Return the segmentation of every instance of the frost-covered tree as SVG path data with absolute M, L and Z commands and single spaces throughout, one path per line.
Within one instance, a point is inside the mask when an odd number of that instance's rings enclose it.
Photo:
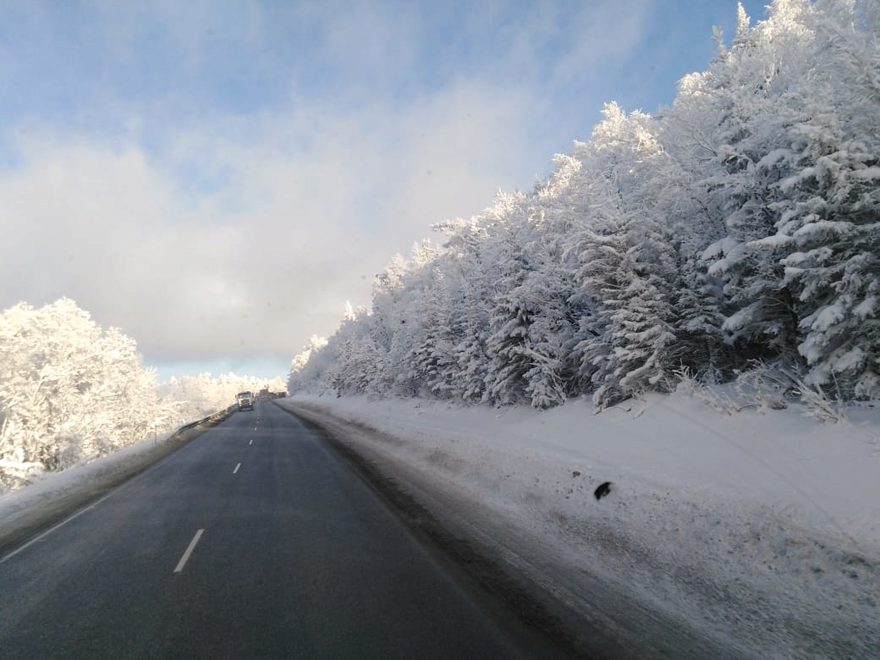
M 292 377 L 303 371 L 309 364 L 312 353 L 320 350 L 328 344 L 327 339 L 316 335 L 312 335 L 302 352 L 296 355 L 292 361 L 290 373 Z
M 487 339 L 487 352 L 492 362 L 486 378 L 486 396 L 488 401 L 501 405 L 526 401 L 526 384 L 525 375 L 532 367 L 532 358 L 530 354 L 529 329 L 533 316 L 542 302 L 533 297 L 526 283 L 530 267 L 520 234 L 528 229 L 518 217 L 526 214 L 524 195 L 518 195 L 499 199 L 499 204 L 503 204 L 508 215 L 508 221 L 497 239 L 497 252 L 501 273 L 493 285 L 493 303 L 490 315 L 490 333 Z
M 775 361 L 838 397 L 877 398 L 880 379 L 878 321 L 878 209 L 880 98 L 880 13 L 874 0 L 772 0 L 765 20 L 754 23 L 739 5 L 736 32 L 728 47 L 717 33 L 718 52 L 705 71 L 683 77 L 674 103 L 653 116 L 609 105 L 587 142 L 576 142 L 570 154 L 555 156 L 554 171 L 528 194 L 500 195 L 494 204 L 474 218 L 442 223 L 446 244 L 393 262 L 374 288 L 372 310 L 346 322 L 298 375 L 300 386 L 396 396 L 429 396 L 498 404 L 526 403 L 543 408 L 589 393 L 601 407 L 646 389 L 666 389 L 682 367 L 705 378 L 726 379 L 754 360 Z M 358 365 L 372 363 L 372 376 L 364 377 Z
M 477 225 L 466 225 L 460 227 L 450 235 L 448 244 L 452 257 L 452 262 L 460 282 L 461 307 L 457 310 L 461 338 L 452 349 L 456 366 L 454 373 L 457 397 L 463 401 L 473 403 L 482 401 L 486 391 L 486 383 L 491 361 L 487 352 L 490 314 L 488 296 L 489 286 L 482 270 L 482 253 L 479 246 L 485 234 Z
M 440 398 L 448 398 L 456 390 L 455 377 L 457 367 L 454 349 L 457 343 L 457 324 L 453 314 L 453 302 L 446 278 L 440 268 L 433 268 L 428 285 L 421 292 L 418 300 L 420 308 L 418 338 L 413 344 L 407 359 L 412 366 L 416 379 L 431 393 Z
M 33 469 L 55 470 L 114 451 L 150 434 L 158 427 L 167 426 L 167 412 L 160 404 L 156 390 L 154 372 L 144 368 L 134 341 L 115 329 L 103 330 L 70 299 L 62 299 L 38 309 L 21 303 L 0 313 L 0 487 L 16 484 L 15 475 Z
M 595 128 L 588 156 L 591 170 L 602 174 L 590 182 L 596 210 L 603 210 L 580 237 L 585 246 L 581 254 L 583 286 L 599 304 L 598 315 L 603 321 L 601 341 L 597 341 L 588 354 L 598 382 L 594 399 L 602 405 L 646 388 L 660 386 L 666 373 L 667 353 L 674 341 L 672 285 L 675 279 L 675 256 L 669 220 L 658 207 L 653 182 L 661 179 L 657 171 L 666 158 L 647 115 L 636 113 L 628 117 L 613 103 L 605 108 L 605 120 Z
M 801 341 L 797 347 L 809 366 L 808 381 L 844 395 L 868 398 L 880 395 L 880 131 L 880 77 L 880 53 L 876 48 L 876 37 L 856 29 L 852 2 L 826 2 L 826 12 L 811 11 L 805 20 L 813 39 L 815 64 L 810 71 L 810 83 L 797 88 L 797 106 L 803 110 L 785 127 L 793 164 L 788 176 L 777 183 L 780 199 L 773 204 L 777 233 L 761 242 L 776 246 L 784 255 L 780 262 L 785 268 L 784 284 L 795 295 Z
M 706 249 L 702 257 L 710 264 L 709 275 L 723 280 L 728 313 L 724 325 L 730 341 L 745 358 L 768 354 L 789 357 L 797 332 L 797 320 L 790 291 L 782 284 L 783 273 L 776 246 L 757 243 L 776 232 L 773 204 L 778 198 L 777 182 L 787 176 L 793 157 L 785 138 L 784 126 L 788 119 L 784 110 L 786 99 L 805 64 L 804 31 L 798 19 L 810 4 L 800 0 L 779 0 L 771 5 L 771 19 L 751 29 L 741 7 L 738 31 L 732 49 L 718 58 L 706 74 L 689 91 L 689 97 L 711 97 L 711 110 L 707 118 L 712 124 L 704 130 L 712 149 L 712 157 L 703 165 L 708 175 L 700 182 L 708 194 L 710 208 L 720 212 L 728 233 Z

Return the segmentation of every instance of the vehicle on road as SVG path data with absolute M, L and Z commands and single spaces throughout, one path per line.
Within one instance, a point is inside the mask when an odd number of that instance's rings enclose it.
M 254 404 L 254 397 L 253 393 L 249 391 L 245 391 L 237 394 L 236 398 L 239 410 L 253 410 Z

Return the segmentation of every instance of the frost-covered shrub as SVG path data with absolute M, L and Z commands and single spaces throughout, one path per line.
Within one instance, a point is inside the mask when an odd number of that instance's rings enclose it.
M 742 410 L 746 406 L 742 402 L 738 402 L 722 390 L 718 383 L 709 383 L 697 378 L 686 368 L 682 368 L 674 373 L 676 380 L 675 391 L 692 397 L 702 402 L 717 411 L 727 415 L 731 415 Z
M 814 385 L 808 384 L 799 379 L 797 383 L 797 391 L 801 402 L 809 415 L 821 421 L 839 423 L 846 422 L 847 418 L 840 401 L 831 398 L 826 391 Z
M 767 409 L 778 410 L 787 408 L 797 397 L 797 379 L 779 363 L 771 364 L 756 363 L 751 365 L 748 369 L 739 373 L 734 383 L 736 393 L 743 402 L 758 409 Z

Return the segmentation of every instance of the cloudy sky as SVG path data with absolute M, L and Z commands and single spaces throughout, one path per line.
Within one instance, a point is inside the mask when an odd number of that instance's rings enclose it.
M 548 170 L 552 153 L 567 151 L 572 139 L 586 139 L 604 101 L 616 100 L 629 110 L 653 111 L 672 100 L 676 81 L 686 73 L 704 68 L 713 54 L 712 25 L 732 35 L 736 10 L 734 0 L 650 0 L 350 2 L 165 1 L 9 2 L 0 3 L 0 309 L 24 300 L 37 306 L 68 295 L 103 325 L 115 325 L 137 340 L 146 360 L 163 375 L 206 370 L 281 375 L 311 334 L 330 334 L 347 302 L 367 304 L 371 280 L 395 252 L 406 252 L 415 240 L 430 236 L 430 225 L 445 218 L 473 215 L 489 204 L 498 189 L 527 189 Z M 763 16 L 762 1 L 743 3 L 754 19 Z

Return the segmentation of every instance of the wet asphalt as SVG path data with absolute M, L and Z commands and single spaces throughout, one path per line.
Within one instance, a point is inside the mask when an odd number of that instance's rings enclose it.
M 417 541 L 384 502 L 358 476 L 348 464 L 297 419 L 268 402 L 260 402 L 254 411 L 240 412 L 128 482 L 85 511 L 9 558 L 0 558 L 0 658 L 142 658 L 146 657 L 255 658 L 509 658 L 542 656 L 542 652 L 488 609 L 436 556 Z

